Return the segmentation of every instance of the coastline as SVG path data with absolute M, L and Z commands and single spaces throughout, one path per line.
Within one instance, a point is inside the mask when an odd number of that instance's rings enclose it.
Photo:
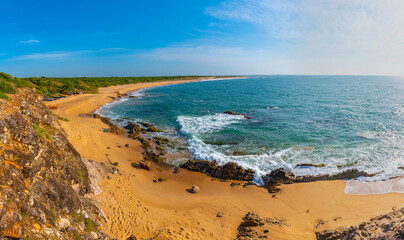
M 102 192 L 99 196 L 100 206 L 109 221 L 102 226 L 104 232 L 119 239 L 125 239 L 133 234 L 138 237 L 152 237 L 157 235 L 156 239 L 234 239 L 237 234 L 237 228 L 245 215 L 249 212 L 256 212 L 262 217 L 284 219 L 289 226 L 270 226 L 268 235 L 276 239 L 315 239 L 315 231 L 355 225 L 381 214 L 390 212 L 393 207 L 400 208 L 404 206 L 400 201 L 403 195 L 396 193 L 360 196 L 348 195 L 344 193 L 345 181 L 301 183 L 281 186 L 282 191 L 273 196 L 265 189 L 252 186 L 244 187 L 240 186 L 230 187 L 231 181 L 214 180 L 206 175 L 181 169 L 179 173 L 174 174 L 172 171 L 160 170 L 153 166 L 150 172 L 132 167 L 131 162 L 138 163 L 142 158 L 142 149 L 140 143 L 123 135 L 119 136 L 112 133 L 105 133 L 100 130 L 107 126 L 97 119 L 82 116 L 86 114 L 90 114 L 103 105 L 114 100 L 110 97 L 144 88 L 172 84 L 177 84 L 202 80 L 184 80 L 134 84 L 100 88 L 98 94 L 82 94 L 46 104 L 58 107 L 52 111 L 64 118 L 69 118 L 69 122 L 59 121 L 67 134 L 69 140 L 84 158 L 99 162 L 116 161 L 121 175 L 113 175 L 111 179 L 103 179 L 99 184 Z M 186 192 L 193 184 L 199 186 L 201 190 L 197 195 Z M 156 178 L 164 178 L 163 182 L 152 182 Z M 316 228 L 321 219 L 326 223 Z M 216 217 L 219 212 L 223 212 L 223 217 Z M 122 147 L 128 143 L 130 147 Z

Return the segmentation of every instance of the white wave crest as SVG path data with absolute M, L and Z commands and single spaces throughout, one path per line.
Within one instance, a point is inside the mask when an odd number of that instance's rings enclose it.
M 209 115 L 205 116 L 198 117 L 184 116 L 178 116 L 177 121 L 181 126 L 181 132 L 184 134 L 199 134 L 216 132 L 221 130 L 227 126 L 236 123 L 238 123 L 245 119 L 242 115 L 232 115 L 220 113 L 220 114 Z
M 218 165 L 223 165 L 229 162 L 234 162 L 246 169 L 253 169 L 255 172 L 254 181 L 261 183 L 261 176 L 269 172 L 273 169 L 282 167 L 288 170 L 292 170 L 292 166 L 284 161 L 287 159 L 293 154 L 294 154 L 292 148 L 280 151 L 274 152 L 269 151 L 266 153 L 254 155 L 230 156 L 215 150 L 213 146 L 205 143 L 198 138 L 194 136 L 187 141 L 188 147 L 192 154 L 195 159 L 211 160 L 211 161 L 215 160 L 220 164 Z

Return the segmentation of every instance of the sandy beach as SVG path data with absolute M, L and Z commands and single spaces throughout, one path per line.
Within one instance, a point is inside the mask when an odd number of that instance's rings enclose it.
M 133 84 L 100 88 L 98 94 L 85 94 L 73 96 L 46 104 L 57 107 L 52 111 L 62 117 L 69 119 L 69 121 L 59 121 L 67 134 L 69 140 L 84 158 L 100 162 L 117 162 L 120 174 L 112 175 L 111 179 L 104 178 L 98 183 L 102 192 L 98 197 L 100 206 L 109 222 L 104 222 L 101 228 L 106 234 L 119 239 L 125 239 L 132 235 L 156 239 L 234 239 L 237 235 L 237 229 L 247 212 L 254 212 L 265 218 L 275 218 L 285 220 L 288 226 L 274 226 L 267 227 L 269 239 L 315 239 L 315 231 L 334 229 L 338 227 L 356 225 L 378 215 L 390 212 L 394 208 L 404 207 L 403 194 L 393 193 L 374 195 L 348 195 L 344 193 L 345 181 L 330 181 L 284 185 L 279 193 L 272 195 L 265 189 L 254 186 L 230 186 L 231 181 L 223 181 L 211 178 L 203 174 L 182 170 L 178 174 L 152 165 L 152 170 L 148 171 L 131 167 L 132 162 L 138 163 L 142 158 L 142 149 L 140 143 L 125 136 L 101 131 L 106 125 L 98 119 L 86 116 L 105 104 L 113 101 L 117 94 L 154 86 L 183 83 L 196 80 L 183 80 Z M 200 193 L 190 194 L 187 190 L 194 184 L 200 187 Z M 152 182 L 157 178 L 164 178 L 164 182 Z M 322 219 L 326 223 L 316 228 L 316 226 Z M 217 217 L 217 213 L 223 213 L 223 217 Z

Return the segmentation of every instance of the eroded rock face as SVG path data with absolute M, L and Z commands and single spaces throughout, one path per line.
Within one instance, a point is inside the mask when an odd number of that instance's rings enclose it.
M 317 239 L 321 240 L 358 239 L 390 240 L 404 239 L 404 208 L 397 210 L 390 213 L 373 218 L 368 222 L 364 222 L 357 226 L 346 227 L 342 227 L 335 230 L 326 230 L 321 232 L 317 232 L 316 235 Z
M 12 101 L 0 100 L 0 235 L 12 237 L 35 239 L 68 238 L 79 237 L 86 239 L 91 239 L 95 236 L 105 238 L 103 234 L 97 231 L 95 223 L 100 220 L 101 214 L 99 210 L 87 197 L 91 192 L 90 182 L 87 169 L 79 154 L 66 138 L 66 134 L 57 121 L 57 116 L 53 115 L 45 105 L 39 100 L 39 96 L 29 89 L 20 89 Z M 89 229 L 85 223 L 92 223 L 93 228 Z
M 202 160 L 190 160 L 180 166 L 191 171 L 195 171 L 208 174 L 209 175 L 216 178 L 236 180 L 243 181 L 252 181 L 253 179 L 254 171 L 250 169 L 244 169 L 240 166 L 233 162 L 230 162 L 220 167 L 216 161 Z

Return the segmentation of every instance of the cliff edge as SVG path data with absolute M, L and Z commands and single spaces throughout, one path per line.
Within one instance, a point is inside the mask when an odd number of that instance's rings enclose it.
M 7 237 L 37 239 L 107 239 L 108 237 L 98 230 L 98 224 L 102 217 L 102 213 L 94 203 L 90 179 L 85 162 L 66 138 L 66 134 L 57 121 L 58 117 L 51 112 L 40 100 L 40 96 L 30 89 L 18 89 L 16 94 L 12 96 L 12 100 L 0 99 L 0 236 Z

